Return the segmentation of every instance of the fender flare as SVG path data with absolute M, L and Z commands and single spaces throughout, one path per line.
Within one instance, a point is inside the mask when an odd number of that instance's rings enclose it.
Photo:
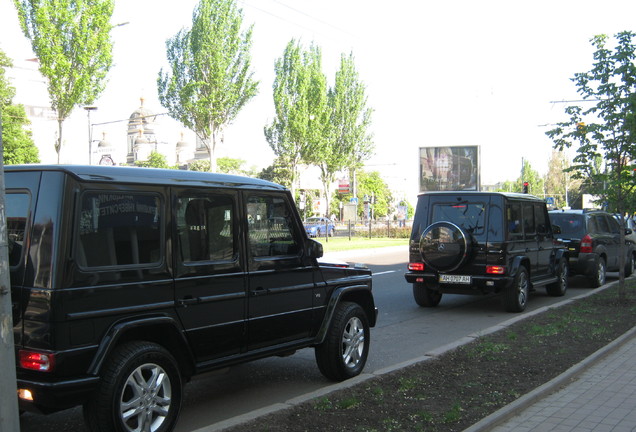
M 327 305 L 325 314 L 323 318 L 321 326 L 316 335 L 315 344 L 320 344 L 325 340 L 335 312 L 336 306 L 343 301 L 347 301 L 349 297 L 354 300 L 361 298 L 364 302 L 356 301 L 366 312 L 369 322 L 369 327 L 374 327 L 377 319 L 377 311 L 371 291 L 367 285 L 352 285 L 350 286 L 345 286 L 334 289 Z
M 140 318 L 129 321 L 125 321 L 114 324 L 106 333 L 101 340 L 99 345 L 87 372 L 91 375 L 98 375 L 103 365 L 105 360 L 114 349 L 124 334 L 131 330 L 146 327 L 154 327 L 159 326 L 173 328 L 175 335 L 184 347 L 188 347 L 186 353 L 182 353 L 191 363 L 194 359 L 184 335 L 180 330 L 178 324 L 172 317 L 164 316 L 153 316 Z

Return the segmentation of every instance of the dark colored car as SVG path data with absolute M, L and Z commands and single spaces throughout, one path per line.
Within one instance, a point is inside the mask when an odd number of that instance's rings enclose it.
M 304 227 L 308 236 L 311 237 L 328 236 L 332 237 L 335 231 L 335 226 L 331 219 L 324 217 L 309 217 L 304 223 Z
M 408 271 L 405 275 L 406 281 L 413 284 L 413 293 L 416 303 L 421 306 L 438 306 L 443 293 L 472 294 L 502 293 L 503 304 L 507 311 L 519 312 L 525 309 L 530 291 L 544 285 L 549 295 L 562 296 L 566 292 L 568 280 L 567 250 L 555 241 L 545 202 L 531 195 L 502 193 L 457 191 L 459 192 L 427 192 L 419 195 L 410 239 Z
M 571 274 L 584 275 L 589 279 L 593 287 L 599 287 L 605 283 L 607 271 L 618 271 L 620 267 L 620 244 L 621 226 L 611 214 L 598 210 L 556 210 L 548 212 L 552 224 L 560 228 L 559 238 L 569 250 Z M 630 276 L 634 270 L 634 243 L 626 239 L 624 250 L 624 270 L 626 276 Z M 623 228 L 626 235 L 631 234 L 632 230 Z
M 288 355 L 301 348 L 314 347 L 318 368 L 328 378 L 340 381 L 360 374 L 368 357 L 370 329 L 378 316 L 371 290 L 370 270 L 318 263 L 323 246 L 307 238 L 289 190 L 273 183 L 241 177 L 186 171 L 96 166 L 6 166 L 5 171 L 7 225 L 10 245 L 10 270 L 19 403 L 22 410 L 47 413 L 83 404 L 88 428 L 101 431 L 173 430 L 180 410 L 183 383 L 196 374 L 274 355 Z

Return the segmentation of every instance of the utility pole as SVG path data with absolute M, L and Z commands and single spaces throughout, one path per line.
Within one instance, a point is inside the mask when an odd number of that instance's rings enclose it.
M 0 365 L 2 365 L 2 373 L 0 373 L 0 432 L 19 432 L 19 416 L 17 398 L 17 391 L 14 347 L 10 276 L 9 271 L 7 226 L 5 212 L 5 192 L 3 158 L 2 125 L 0 120 L 0 244 Z M 1 106 L 0 108 L 0 119 L 1 117 Z

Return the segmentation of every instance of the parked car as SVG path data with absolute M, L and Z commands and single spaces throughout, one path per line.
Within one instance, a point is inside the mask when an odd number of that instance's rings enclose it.
M 304 227 L 308 236 L 313 237 L 325 236 L 327 235 L 331 237 L 335 231 L 335 226 L 331 219 L 324 217 L 309 217 L 304 223 Z
M 552 224 L 560 227 L 559 238 L 569 250 L 569 255 L 571 274 L 585 275 L 589 279 L 593 287 L 598 287 L 606 283 L 606 271 L 618 271 L 620 264 L 620 225 L 612 215 L 606 212 L 598 210 L 553 210 L 548 213 Z M 625 256 L 624 267 L 626 276 L 632 275 L 634 268 L 634 242 L 626 240 L 624 251 Z M 623 228 L 626 235 L 632 234 L 632 230 Z
M 544 201 L 531 195 L 504 193 L 451 191 L 445 192 L 428 192 L 419 195 L 409 245 L 409 263 L 405 279 L 413 285 L 413 294 L 417 304 L 426 307 L 438 306 L 444 293 L 463 294 L 502 293 L 503 305 L 508 312 L 520 312 L 526 308 L 529 292 L 539 287 L 545 287 L 549 295 L 560 296 L 565 294 L 568 284 L 568 253 L 564 247 L 556 243 Z
M 625 216 L 623 219 L 625 228 L 632 231 L 628 235 L 626 230 L 626 239 L 632 241 L 636 246 L 636 222 L 633 218 L 629 216 Z M 613 215 L 620 224 L 621 220 L 620 214 L 615 214 Z
M 21 410 L 48 413 L 83 404 L 87 426 L 91 431 L 173 430 L 179 416 L 183 384 L 196 374 L 274 355 L 288 355 L 301 348 L 314 347 L 318 367 L 327 378 L 339 381 L 361 374 L 369 353 L 370 329 L 376 324 L 377 311 L 373 299 L 371 274 L 369 269 L 318 263 L 323 246 L 307 237 L 289 191 L 274 183 L 234 176 L 187 171 L 97 166 L 6 166 L 5 171 L 7 225 L 10 243 L 10 270 L 19 403 Z

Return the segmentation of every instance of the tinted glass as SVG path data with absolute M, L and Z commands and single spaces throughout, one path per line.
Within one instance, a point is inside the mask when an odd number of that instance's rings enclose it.
M 543 205 L 535 204 L 534 207 L 535 212 L 535 216 L 536 230 L 538 234 L 547 234 L 551 231 L 547 228 L 549 227 L 549 223 L 545 208 Z
M 523 236 L 523 224 L 522 207 L 520 203 L 509 203 L 507 206 L 507 210 L 508 232 L 511 238 L 517 238 Z
M 432 222 L 447 221 L 451 222 L 472 234 L 477 235 L 484 233 L 485 229 L 486 203 L 465 203 L 454 204 L 442 203 L 433 205 L 432 212 Z
M 265 195 L 253 195 L 248 198 L 247 207 L 247 213 L 250 249 L 253 257 L 292 255 L 299 254 L 300 248 L 294 234 L 293 221 L 289 205 L 283 196 Z
M 161 258 L 161 241 L 162 213 L 159 196 L 152 194 L 87 192 L 82 195 L 79 224 L 79 239 L 76 250 L 78 263 L 84 267 L 99 267 L 158 263 Z
M 561 231 L 560 237 L 569 238 L 582 238 L 586 233 L 584 218 L 583 214 L 554 213 L 550 213 L 549 216 L 551 223 L 560 227 Z
M 530 237 L 536 233 L 535 220 L 534 205 L 530 203 L 523 204 L 523 221 L 524 231 L 526 236 Z
M 5 210 L 7 221 L 7 230 L 9 254 L 9 266 L 15 266 L 19 264 L 23 253 L 23 247 L 30 203 L 30 195 L 26 193 L 8 193 L 6 196 L 6 206 Z
M 177 227 L 179 238 L 179 246 L 182 262 L 209 261 L 230 260 L 235 258 L 237 251 L 234 235 L 234 208 L 232 198 L 227 196 L 200 196 L 180 197 L 177 201 Z

